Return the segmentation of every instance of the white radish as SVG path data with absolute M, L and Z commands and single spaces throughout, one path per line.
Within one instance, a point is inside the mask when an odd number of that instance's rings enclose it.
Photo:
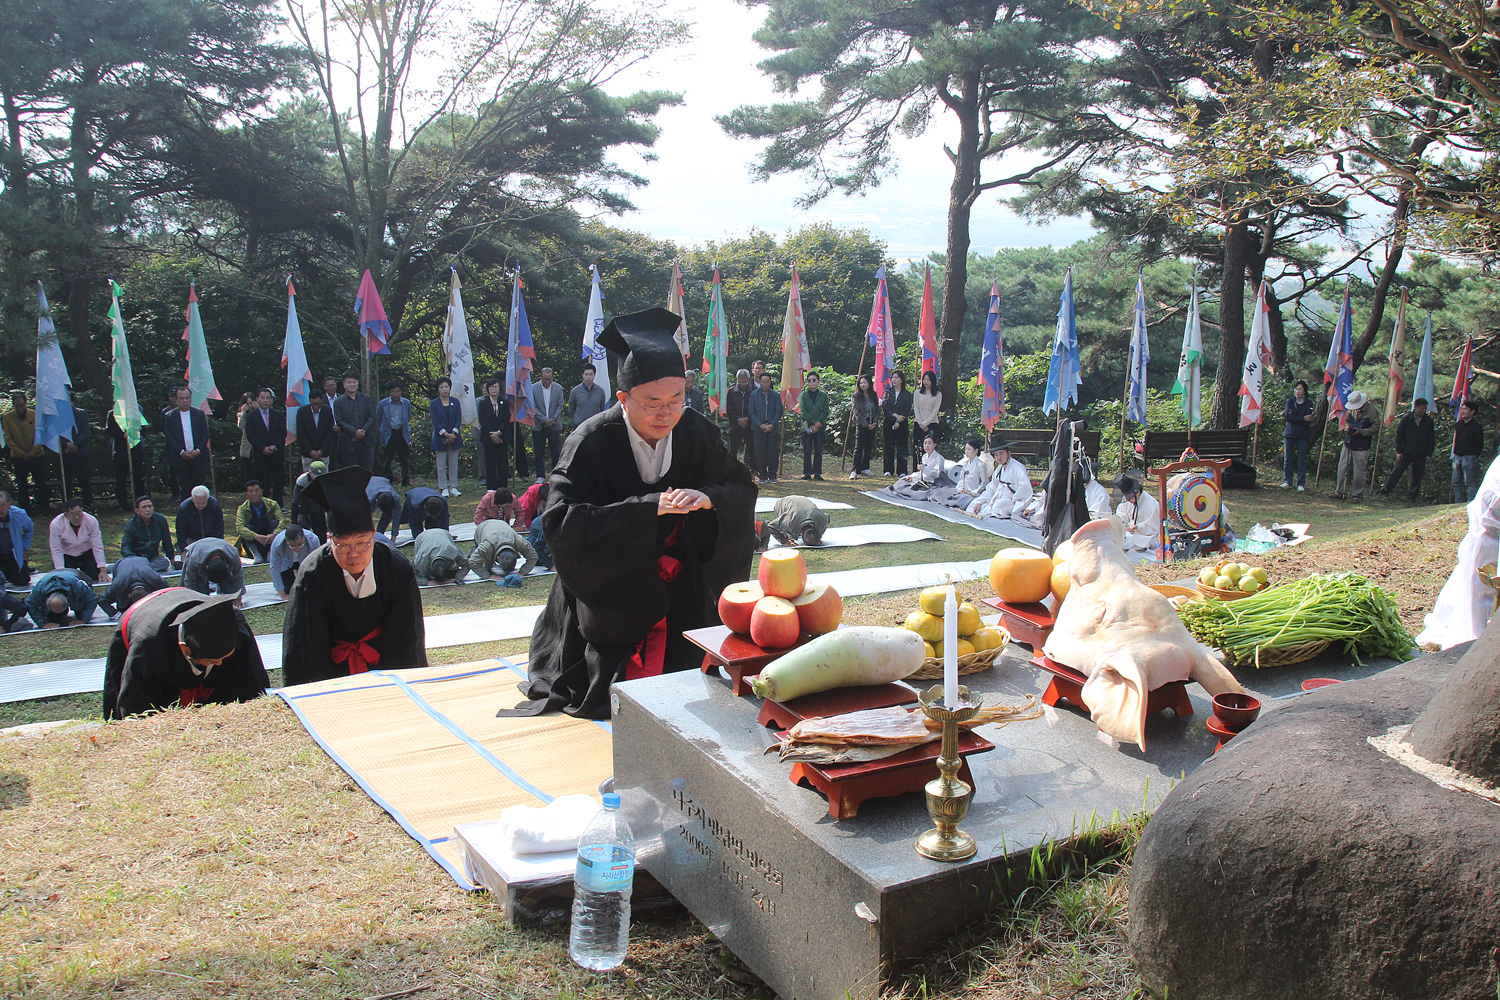
M 837 630 L 820 636 L 778 658 L 760 672 L 751 682 L 754 694 L 780 702 L 841 687 L 885 684 L 902 679 L 917 671 L 925 661 L 924 642 L 916 633 L 904 628 L 857 626 Z

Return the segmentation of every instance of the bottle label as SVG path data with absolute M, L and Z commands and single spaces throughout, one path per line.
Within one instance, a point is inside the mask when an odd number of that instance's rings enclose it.
M 635 864 L 634 853 L 621 846 L 612 844 L 580 845 L 575 871 L 575 884 L 586 890 L 596 892 L 608 892 L 628 889 L 632 883 Z

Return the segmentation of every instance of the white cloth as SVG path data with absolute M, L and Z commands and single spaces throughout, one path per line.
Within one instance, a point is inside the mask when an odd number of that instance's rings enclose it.
M 1095 480 L 1090 480 L 1087 485 L 1085 496 L 1086 504 L 1091 517 L 1095 519 L 1109 517 L 1111 513 L 1111 498 L 1109 492 L 1099 483 Z
M 962 462 L 959 467 L 961 471 L 956 476 L 959 491 L 976 495 L 982 492 L 987 485 L 992 471 L 989 465 L 984 459 L 984 455 L 977 455 L 972 459 Z
M 1013 514 L 1022 510 L 1033 496 L 1034 490 L 1024 465 L 1012 457 L 1003 467 L 997 468 L 985 489 L 969 508 L 969 513 L 977 517 L 1010 518 Z
M 192 431 L 191 408 L 187 410 L 179 410 L 178 413 L 182 429 L 184 446 L 183 451 L 192 451 L 196 449 Z
M 668 434 L 665 438 L 658 442 L 654 448 L 637 433 L 627 417 L 625 424 L 638 470 L 642 480 L 648 484 L 653 484 L 659 481 L 671 467 L 672 457 L 672 435 Z
M 941 478 L 946 467 L 946 459 L 935 449 L 930 453 L 924 454 L 919 471 L 919 475 L 924 482 L 931 484 L 938 482 Z
M 1158 544 L 1161 525 L 1161 513 L 1159 501 L 1144 490 L 1137 494 L 1137 502 L 1122 501 L 1116 512 L 1126 532 L 1124 546 L 1125 550 L 1152 550 Z
M 1494 592 L 1478 580 L 1478 567 L 1496 563 L 1500 544 L 1500 459 L 1490 464 L 1475 498 L 1467 506 L 1469 529 L 1457 550 L 1457 563 L 1441 590 L 1432 610 L 1425 618 L 1423 631 L 1415 638 L 1418 645 L 1434 643 L 1444 649 L 1478 638 L 1485 628 L 1494 607 Z
M 505 808 L 501 814 L 501 841 L 515 856 L 577 850 L 581 836 L 601 807 L 592 796 L 585 794 L 559 796 L 544 807 L 516 805 Z
M 377 586 L 373 566 L 368 567 L 362 576 L 357 579 L 346 570 L 341 570 L 346 587 L 350 595 L 356 599 L 361 599 L 372 596 L 377 592 Z

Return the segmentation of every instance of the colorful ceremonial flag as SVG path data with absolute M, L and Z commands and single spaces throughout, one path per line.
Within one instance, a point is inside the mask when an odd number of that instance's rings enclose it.
M 1127 400 L 1127 418 L 1144 425 L 1147 421 L 1147 375 L 1150 357 L 1142 270 L 1138 271 L 1137 295 L 1134 310 L 1134 318 L 1130 350 L 1130 367 Z
M 531 374 L 535 357 L 535 350 L 522 295 L 523 285 L 518 266 L 514 278 L 507 349 L 505 394 L 510 406 L 512 422 L 531 426 L 535 423 L 531 391 Z
M 1345 405 L 1353 384 L 1352 333 L 1352 311 L 1347 284 L 1324 371 L 1325 392 L 1329 397 L 1329 419 L 1338 416 L 1341 429 L 1346 425 Z
M 1406 313 L 1409 297 L 1408 289 L 1403 285 L 1401 289 L 1389 360 L 1388 379 L 1384 424 L 1388 426 L 1397 419 L 1397 413 L 1404 390 L 1404 366 L 1406 347 Z
M 1190 302 L 1184 334 L 1177 376 L 1172 393 L 1182 395 L 1181 409 L 1190 429 L 1196 429 L 1201 423 L 1201 370 L 1202 354 L 1201 321 L 1197 288 L 1195 281 L 1190 287 Z
M 921 373 L 932 372 L 936 375 L 938 348 L 936 336 L 933 292 L 930 274 L 930 264 L 925 269 L 924 291 L 919 326 L 919 335 L 922 351 Z
M 61 439 L 65 438 L 71 441 L 74 433 L 74 417 L 69 391 L 71 383 L 60 348 L 49 306 L 42 284 L 38 281 L 37 294 L 39 309 L 38 336 L 36 362 L 36 421 L 33 445 L 42 445 L 56 452 L 61 452 Z
M 1455 417 L 1462 402 L 1468 399 L 1472 382 L 1475 376 L 1473 368 L 1473 356 L 1474 338 L 1472 332 L 1465 344 L 1455 376 L 1455 380 L 1450 399 L 1450 408 Z
M 719 270 L 715 267 L 711 287 L 711 299 L 703 365 L 706 384 L 702 387 L 711 412 L 716 413 L 726 405 L 728 385 L 727 370 L 727 344 L 729 333 L 724 311 Z
M 881 265 L 876 274 L 878 284 L 874 298 L 868 330 L 869 344 L 875 347 L 875 360 L 873 388 L 877 396 L 883 398 L 890 377 L 891 365 L 895 356 L 893 332 L 885 266 Z
M 785 313 L 782 337 L 782 359 L 780 392 L 786 409 L 801 413 L 799 399 L 803 388 L 805 371 L 811 367 L 807 337 L 800 295 L 800 277 L 794 264 L 792 271 L 787 308 Z
M 1266 300 L 1267 282 L 1263 279 L 1258 291 L 1249 341 L 1247 345 L 1240 390 L 1241 402 L 1240 427 L 1263 422 L 1263 383 L 1265 371 L 1272 369 L 1273 354 L 1271 348 L 1269 310 Z
M 1044 413 L 1059 411 L 1076 402 L 1081 379 L 1079 345 L 1077 333 L 1072 282 L 1072 267 L 1067 270 L 1061 298 L 1044 402 Z
M 286 409 L 287 443 L 296 440 L 296 414 L 298 407 L 309 404 L 313 387 L 312 374 L 307 360 L 295 302 L 295 289 L 289 274 L 287 284 L 288 306 L 281 365 L 286 371 L 286 378 L 284 402 Z
M 1425 330 L 1414 387 L 1413 399 L 1421 398 L 1427 401 L 1431 406 L 1435 406 L 1435 397 L 1433 381 L 1433 337 L 1431 313 L 1429 309 L 1425 324 Z
M 360 328 L 365 338 L 366 348 L 371 355 L 391 353 L 388 345 L 392 331 L 371 272 L 367 269 L 364 273 L 355 299 L 354 310 L 359 318 Z
M 109 314 L 112 324 L 112 350 L 113 416 L 131 448 L 140 444 L 141 430 L 145 422 L 137 398 L 132 366 L 118 299 L 122 293 L 121 287 L 111 279 L 112 304 Z
M 981 421 L 987 433 L 991 433 L 999 418 L 1006 413 L 1004 393 L 1004 349 L 1000 323 L 998 281 L 994 280 L 991 290 L 978 377 L 983 392 Z
M 597 338 L 604 328 L 602 301 L 603 296 L 596 264 L 590 264 L 592 283 L 588 309 L 582 340 L 582 358 L 593 363 L 596 369 L 595 385 L 602 387 L 607 404 L 613 398 L 608 368 L 608 350 L 597 343 Z M 685 328 L 680 325 L 678 334 L 674 335 L 674 340 L 679 336 L 685 338 Z M 677 277 L 674 264 L 674 283 Z
M 462 423 L 469 426 L 477 426 L 477 402 L 474 383 L 474 363 L 456 266 L 450 265 L 450 296 L 442 342 L 451 382 L 451 397 L 456 398 L 460 405 Z
M 674 263 L 669 292 L 667 309 L 680 318 L 679 325 L 673 336 L 683 357 L 685 371 L 690 353 L 688 330 L 684 304 L 684 292 L 681 273 L 679 265 Z M 608 381 L 606 376 L 605 382 L 606 394 L 608 396 Z M 605 366 L 596 360 L 596 367 L 602 368 Z M 598 287 L 597 272 L 595 278 L 595 287 Z M 596 385 L 599 377 L 596 373 Z
M 210 413 L 209 400 L 223 400 L 214 380 L 196 295 L 195 283 L 190 283 L 190 294 L 186 314 L 187 325 L 181 339 L 188 341 L 187 358 L 187 370 L 184 376 L 190 390 L 191 405 L 199 408 L 206 413 Z

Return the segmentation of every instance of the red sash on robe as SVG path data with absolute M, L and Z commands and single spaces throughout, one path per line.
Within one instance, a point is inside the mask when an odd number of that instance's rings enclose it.
M 382 634 L 383 627 L 377 627 L 360 640 L 336 642 L 332 648 L 331 657 L 334 662 L 341 663 L 347 662 L 350 675 L 362 673 L 379 664 L 380 652 L 369 643 Z
M 180 689 L 179 705 L 184 708 L 197 704 L 210 704 L 215 689 L 210 685 L 202 684 L 191 688 L 185 687 Z
M 150 593 L 136 602 L 127 609 L 121 618 L 118 628 L 125 647 L 128 651 L 130 644 L 128 629 L 128 623 L 134 612 L 153 598 L 166 594 L 182 591 L 188 589 L 181 587 L 170 587 Z
M 652 626 L 627 663 L 625 680 L 630 680 L 659 675 L 663 672 L 667 632 L 667 624 L 665 617 Z M 660 579 L 665 583 L 671 583 L 681 572 L 681 562 L 676 558 L 665 554 L 658 557 L 657 566 Z M 680 520 L 665 539 L 664 548 L 669 549 L 675 546 L 680 539 L 683 525 Z

